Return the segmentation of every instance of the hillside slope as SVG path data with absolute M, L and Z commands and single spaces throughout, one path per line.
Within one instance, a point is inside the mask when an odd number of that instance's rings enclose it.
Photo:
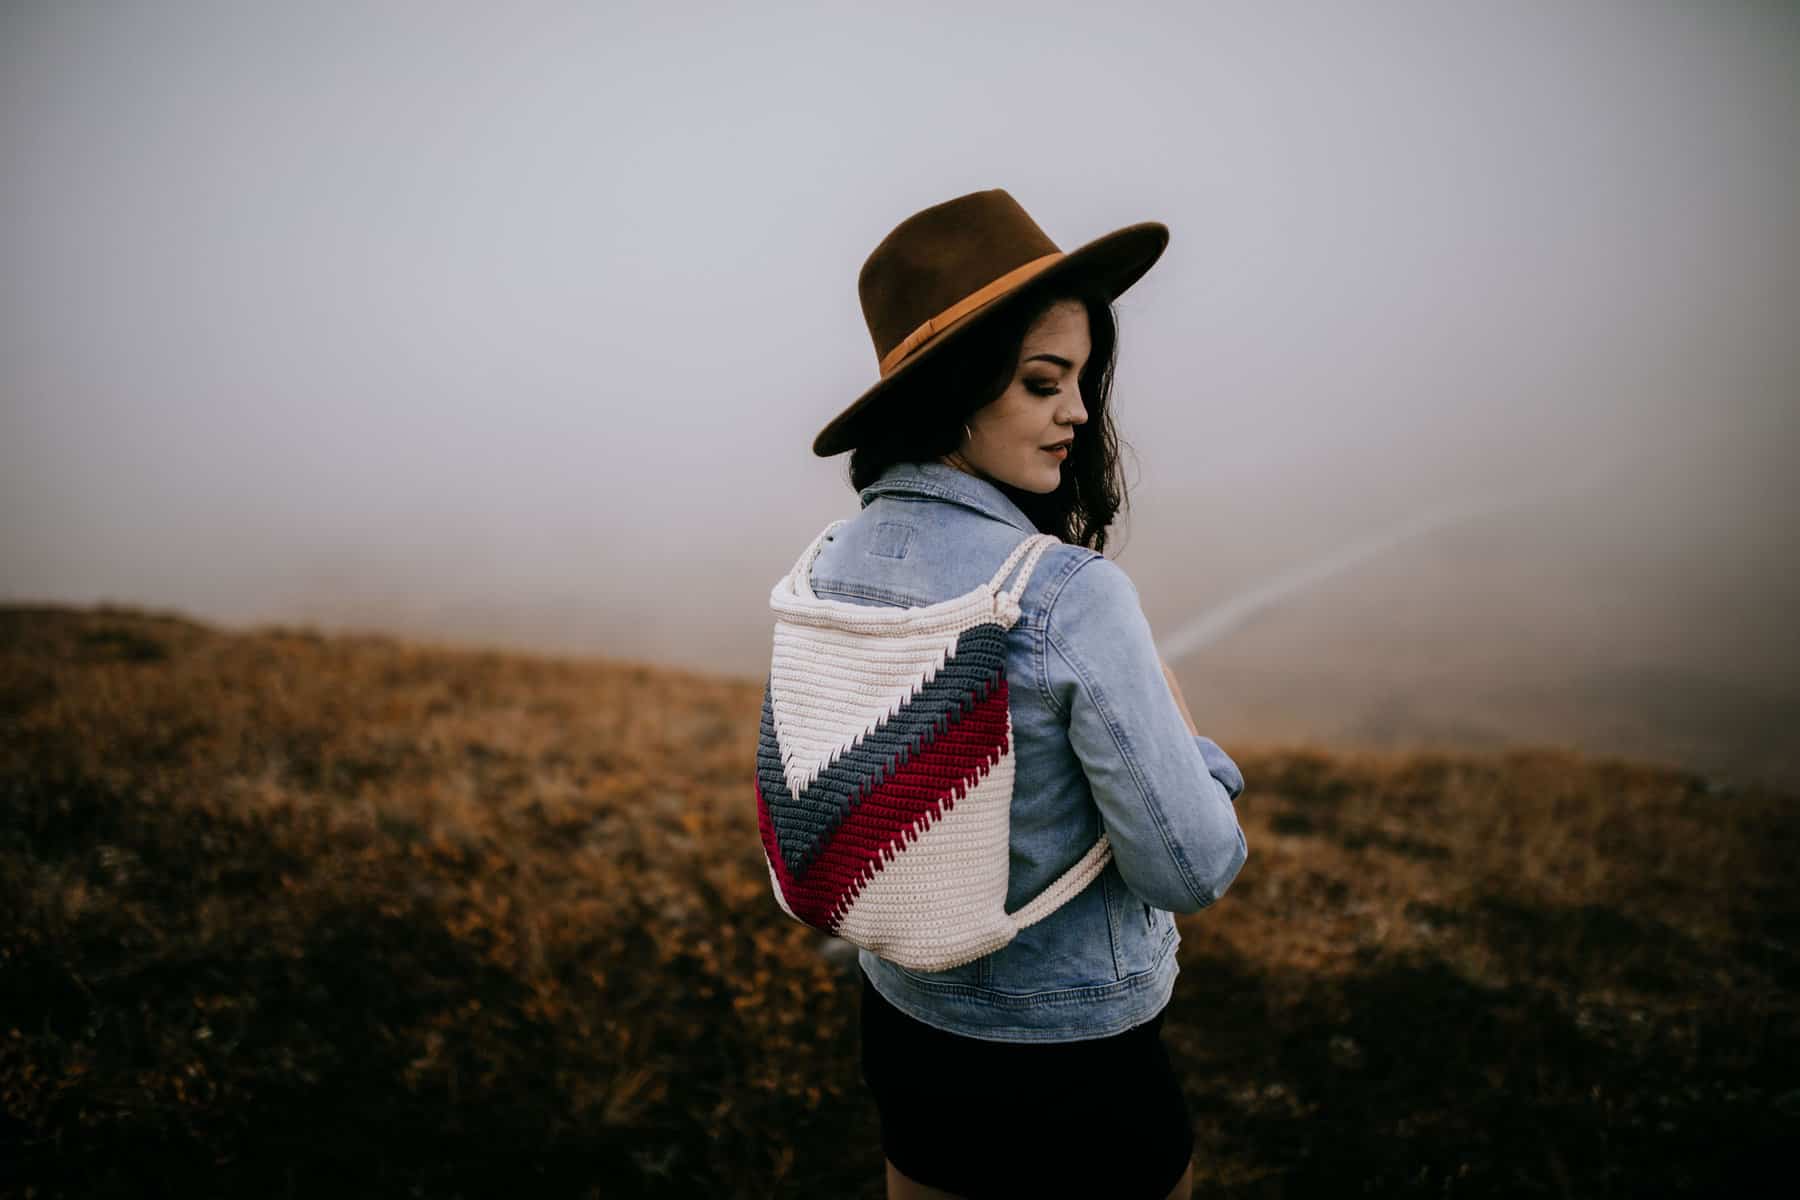
M 750 777 L 761 685 L 625 663 L 502 654 L 286 629 L 231 635 L 177 617 L 124 611 L 0 608 L 0 1185 L 24 1195 L 253 1194 L 881 1196 L 876 1116 L 857 1075 L 853 967 L 775 907 L 756 835 Z M 1181 970 L 1165 1033 L 1198 1119 L 1200 1188 L 1214 1195 L 1707 1195 L 1775 1158 L 1800 1123 L 1795 799 L 1708 786 L 1696 776 L 1547 749 L 1480 755 L 1317 754 L 1235 743 L 1250 861 L 1219 906 L 1182 918 Z

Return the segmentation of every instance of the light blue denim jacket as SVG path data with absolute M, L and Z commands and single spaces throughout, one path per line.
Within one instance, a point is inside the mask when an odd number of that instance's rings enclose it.
M 965 1036 L 1014 1042 L 1082 1040 L 1112 1035 L 1150 1019 L 1169 1001 L 1178 971 L 1176 913 L 1196 913 L 1220 898 L 1246 859 L 1247 846 L 1232 803 L 1244 786 L 1237 765 L 1213 740 L 1190 733 L 1165 679 L 1135 587 L 1117 563 L 1085 547 L 1060 543 L 1043 553 L 1021 598 L 1022 616 L 1008 634 L 1006 662 L 1015 762 L 1006 911 L 1015 911 L 1084 855 L 1104 829 L 1114 857 L 1096 881 L 999 950 L 944 972 L 911 971 L 859 948 L 859 964 L 885 999 L 922 1022 Z M 922 606 L 957 597 L 987 581 L 1019 541 L 1037 531 L 1025 514 L 992 483 L 938 462 L 896 464 L 860 493 L 862 509 L 823 544 L 811 570 L 811 588 L 822 598 L 873 605 Z

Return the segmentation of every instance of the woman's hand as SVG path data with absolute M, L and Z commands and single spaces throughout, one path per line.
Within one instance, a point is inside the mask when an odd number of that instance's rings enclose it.
M 1168 664 L 1159 658 L 1165 679 L 1175 700 L 1184 720 L 1193 734 L 1198 735 L 1198 729 L 1186 703 L 1177 681 Z

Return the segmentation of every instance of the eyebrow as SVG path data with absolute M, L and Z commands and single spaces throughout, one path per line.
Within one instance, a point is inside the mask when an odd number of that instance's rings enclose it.
M 1040 353 L 1029 357 L 1023 361 L 1029 362 L 1038 359 L 1045 359 L 1057 364 L 1066 369 L 1071 368 L 1074 364 L 1069 360 L 1060 356 L 1048 353 Z

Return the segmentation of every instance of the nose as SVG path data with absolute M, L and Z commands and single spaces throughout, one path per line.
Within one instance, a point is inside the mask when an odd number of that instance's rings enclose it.
M 1081 400 L 1079 388 L 1069 391 L 1072 398 L 1068 406 L 1061 415 L 1062 423 L 1078 425 L 1086 422 L 1087 414 Z

